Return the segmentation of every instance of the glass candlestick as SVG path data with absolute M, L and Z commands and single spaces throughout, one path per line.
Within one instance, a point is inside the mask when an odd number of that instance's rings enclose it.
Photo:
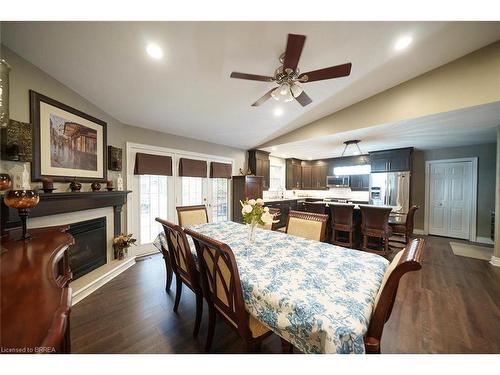
M 32 237 L 27 232 L 27 218 L 30 212 L 30 208 L 36 206 L 39 202 L 39 195 L 35 191 L 31 190 L 11 190 L 6 193 L 4 198 L 4 202 L 8 207 L 17 209 L 22 225 L 22 235 L 21 240 L 27 240 Z

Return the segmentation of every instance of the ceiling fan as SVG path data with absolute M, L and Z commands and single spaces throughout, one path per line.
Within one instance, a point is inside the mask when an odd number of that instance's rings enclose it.
M 274 76 L 266 76 L 242 73 L 233 71 L 229 77 L 234 78 L 268 82 L 276 82 L 278 87 L 273 88 L 251 105 L 254 106 L 259 106 L 272 97 L 277 100 L 283 98 L 285 102 L 296 100 L 303 106 L 306 106 L 312 102 L 311 98 L 304 92 L 300 84 L 310 82 L 330 79 L 347 76 L 350 74 L 352 64 L 348 63 L 331 67 L 316 70 L 304 73 L 301 73 L 297 67 L 302 51 L 306 37 L 306 35 L 288 34 L 286 50 L 279 58 L 281 64 L 275 71 Z

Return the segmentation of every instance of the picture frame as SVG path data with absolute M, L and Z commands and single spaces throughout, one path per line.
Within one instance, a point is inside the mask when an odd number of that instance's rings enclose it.
M 31 172 L 33 181 L 40 181 L 44 177 L 49 177 L 58 182 L 67 182 L 76 178 L 82 182 L 103 182 L 107 180 L 107 126 L 105 122 L 30 89 L 30 121 L 33 126 L 33 141 L 32 145 L 33 157 Z

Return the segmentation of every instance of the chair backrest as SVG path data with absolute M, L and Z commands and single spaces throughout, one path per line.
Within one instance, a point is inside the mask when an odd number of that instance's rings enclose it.
M 325 214 L 326 210 L 326 205 L 324 204 L 315 203 L 311 202 L 306 202 L 304 203 L 305 211 L 308 212 L 320 214 Z
M 235 258 L 231 248 L 226 244 L 213 239 L 188 228 L 184 232 L 192 237 L 195 245 L 199 263 L 204 293 L 209 304 L 213 304 L 227 322 L 235 327 L 243 336 L 251 334 L 248 326 L 249 316 L 245 309 L 239 274 Z
M 280 220 L 280 216 L 281 212 L 279 208 L 269 208 L 269 213 L 273 216 L 275 220 Z M 263 229 L 270 230 L 276 230 L 277 228 L 277 224 L 279 223 L 270 223 L 272 224 L 267 224 L 263 226 L 259 226 Z
M 355 206 L 351 204 L 329 204 L 332 220 L 332 225 L 339 224 L 349 226 L 353 226 L 353 211 Z
M 391 315 L 401 277 L 407 272 L 420 270 L 422 266 L 421 263 L 425 246 L 425 241 L 421 237 L 413 240 L 402 250 L 396 254 L 385 273 L 378 293 L 375 299 L 373 312 L 365 339 L 365 347 L 368 353 L 380 353 L 380 341 L 382 336 L 384 325 Z
M 411 206 L 408 212 L 406 219 L 406 231 L 410 236 L 413 234 L 414 228 L 414 219 L 416 210 L 420 208 L 419 207 L 418 205 L 414 205 L 412 206 Z
M 174 223 L 160 218 L 154 219 L 161 224 L 162 224 L 165 234 L 168 246 L 168 250 L 174 272 L 181 277 L 184 281 L 190 285 L 196 290 L 200 288 L 196 266 L 187 238 L 182 228 Z
M 290 211 L 288 216 L 286 228 L 286 233 L 308 239 L 319 241 L 324 241 L 325 235 L 326 223 L 328 219 L 328 215 L 295 211 Z
M 376 230 L 387 231 L 389 227 L 388 222 L 389 216 L 392 210 L 392 207 L 388 207 L 365 205 L 360 205 L 361 214 L 362 218 L 362 229 L 369 229 Z
M 178 215 L 178 221 L 180 226 L 184 228 L 189 226 L 201 224 L 208 223 L 208 217 L 207 210 L 205 205 L 194 205 L 192 206 L 180 206 L 176 207 Z

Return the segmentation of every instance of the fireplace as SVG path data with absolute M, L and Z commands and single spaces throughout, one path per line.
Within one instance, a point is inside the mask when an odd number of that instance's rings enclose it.
M 107 245 L 106 234 L 106 217 L 100 217 L 98 218 L 70 224 L 70 228 L 68 232 L 75 238 L 75 245 L 69 248 L 69 261 L 71 269 L 73 273 L 73 281 L 82 276 L 103 265 L 106 264 Z

